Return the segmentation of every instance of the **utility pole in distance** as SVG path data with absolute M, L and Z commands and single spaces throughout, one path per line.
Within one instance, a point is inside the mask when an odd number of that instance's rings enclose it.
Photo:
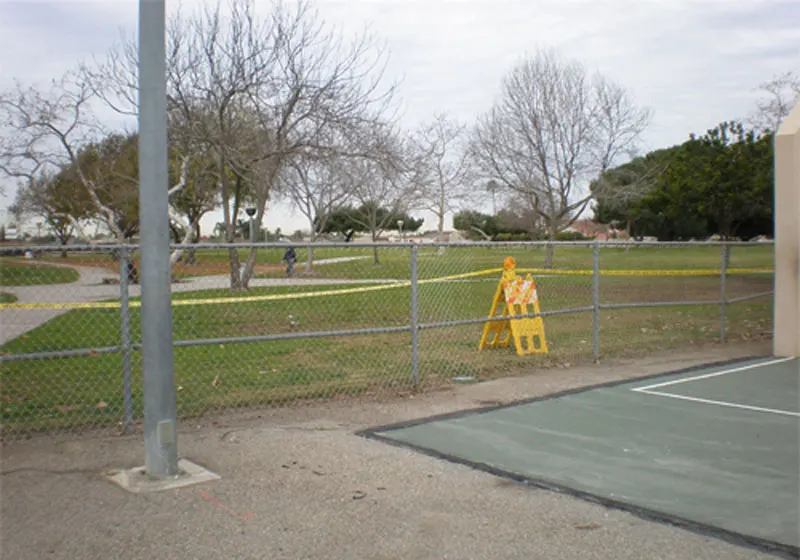
M 139 173 L 141 266 L 140 264 L 142 342 L 144 385 L 144 411 L 145 471 L 148 476 L 162 479 L 178 475 L 176 418 L 171 300 L 171 273 L 169 259 L 168 176 L 165 39 L 165 0 L 139 0 Z

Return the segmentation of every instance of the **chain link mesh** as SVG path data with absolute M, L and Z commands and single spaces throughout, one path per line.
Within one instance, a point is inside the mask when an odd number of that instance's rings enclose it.
M 283 260 L 286 245 L 256 246 L 252 276 L 247 268 L 251 248 L 203 245 L 185 252 L 173 268 L 173 330 L 177 413 L 183 419 L 237 410 L 361 396 L 373 398 L 468 381 L 531 373 L 535 370 L 716 342 L 770 338 L 772 333 L 772 245 L 733 245 L 724 252 L 719 245 L 521 244 L 371 246 L 357 243 L 342 246 L 297 247 L 297 261 L 289 277 Z M 0 247 L 2 346 L 2 437 L 22 437 L 38 431 L 77 433 L 90 429 L 118 432 L 137 428 L 143 418 L 138 256 L 135 246 L 114 246 L 59 249 Z M 512 348 L 477 348 L 507 256 L 513 256 L 520 276 L 531 275 L 536 285 L 544 321 L 548 353 L 519 357 Z M 412 305 L 416 304 L 417 354 L 412 347 Z M 412 300 L 412 258 L 416 259 L 416 301 Z M 230 286 L 244 274 L 248 285 Z M 121 296 L 127 290 L 127 307 Z

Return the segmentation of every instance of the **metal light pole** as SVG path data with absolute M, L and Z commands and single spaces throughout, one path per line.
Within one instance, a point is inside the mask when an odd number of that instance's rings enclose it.
M 144 380 L 144 416 L 145 469 L 149 476 L 161 479 L 178 475 L 177 456 L 176 415 L 170 281 L 169 244 L 167 129 L 165 49 L 165 0 L 139 0 L 139 148 L 141 259 L 140 272 L 141 294 L 142 353 Z
M 403 227 L 404 221 L 402 220 L 398 220 L 397 222 L 399 229 L 399 233 L 401 238 L 401 242 L 404 241 L 403 231 Z

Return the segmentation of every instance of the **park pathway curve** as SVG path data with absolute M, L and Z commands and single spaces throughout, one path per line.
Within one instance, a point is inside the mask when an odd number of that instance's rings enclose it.
M 18 298 L 17 303 L 77 303 L 94 302 L 120 298 L 119 275 L 104 268 L 80 266 L 48 262 L 47 266 L 70 267 L 79 273 L 79 279 L 73 283 L 23 286 L 0 286 L 0 291 L 12 293 Z M 38 327 L 69 310 L 65 309 L 0 309 L 0 346 Z M 345 279 L 292 277 L 294 278 L 255 278 L 248 283 L 252 287 L 306 286 L 356 284 L 395 283 L 397 279 Z M 229 287 L 229 275 L 211 275 L 185 278 L 171 286 L 173 293 L 215 289 L 224 289 Z M 140 285 L 129 285 L 129 297 L 138 297 L 140 293 Z M 316 261 L 315 264 L 325 264 L 331 262 L 340 262 L 340 259 L 328 259 L 323 261 Z M 112 280 L 118 283 L 103 283 Z

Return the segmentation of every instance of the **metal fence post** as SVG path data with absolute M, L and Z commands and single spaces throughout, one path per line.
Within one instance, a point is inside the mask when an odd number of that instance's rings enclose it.
M 131 370 L 131 353 L 132 349 L 130 331 L 129 292 L 129 275 L 130 257 L 127 247 L 121 247 L 120 252 L 120 299 L 122 366 L 123 394 L 124 412 L 122 434 L 130 434 L 133 418 Z
M 726 297 L 726 281 L 728 254 L 729 247 L 724 241 L 721 246 L 721 259 L 720 292 L 720 340 L 724 343 L 726 339 L 726 308 L 727 304 Z
M 599 246 L 596 241 L 593 246 L 593 359 L 595 363 L 599 363 L 599 330 L 600 312 L 599 289 L 600 285 L 599 262 Z
M 410 252 L 410 268 L 411 294 L 410 311 L 412 346 L 412 377 L 414 386 L 419 386 L 419 355 L 418 332 L 418 297 L 417 290 L 418 286 L 417 269 L 417 246 L 412 244 Z

